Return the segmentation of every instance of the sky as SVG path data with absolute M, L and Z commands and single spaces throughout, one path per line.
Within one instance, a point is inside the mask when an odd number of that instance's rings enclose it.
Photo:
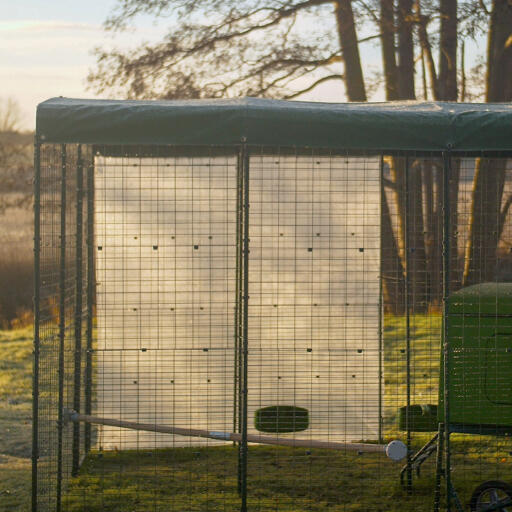
M 95 47 L 115 44 L 121 47 L 132 46 L 136 41 L 160 39 L 166 32 L 165 25 L 157 26 L 151 17 L 137 17 L 136 32 L 115 35 L 104 30 L 102 24 L 117 3 L 117 0 L 0 0 L 0 63 L 0 101 L 13 97 L 20 104 L 23 117 L 21 126 L 25 129 L 33 129 L 35 125 L 35 112 L 37 104 L 51 97 L 59 96 L 89 98 L 97 97 L 93 91 L 87 89 L 86 76 L 95 63 L 95 58 L 92 52 Z M 332 82 L 318 88 L 302 99 L 317 101 L 343 101 L 344 97 L 338 82 Z M 380 51 L 375 48 L 369 50 L 374 56 L 369 59 L 365 55 L 365 64 L 374 60 L 378 64 Z
M 92 52 L 95 47 L 115 45 L 121 47 L 133 46 L 138 41 L 159 40 L 166 32 L 165 25 L 155 25 L 151 17 L 137 17 L 137 30 L 116 35 L 106 32 L 102 24 L 117 3 L 117 0 L 0 0 L 0 101 L 12 98 L 19 102 L 22 113 L 22 129 L 33 129 L 35 125 L 35 112 L 37 104 L 51 97 L 59 96 L 89 98 L 97 97 L 94 92 L 87 89 L 86 78 L 89 70 L 94 68 L 95 58 Z M 338 83 L 332 82 L 319 87 L 302 99 L 317 101 L 345 101 Z M 368 44 L 361 48 L 366 73 L 377 70 L 380 59 L 380 49 L 377 44 Z M 383 91 L 378 91 L 372 100 L 383 100 Z
M 103 30 L 102 23 L 116 4 L 116 0 L 0 0 L 0 99 L 13 98 L 19 102 L 23 117 L 22 124 L 24 129 L 33 129 L 35 122 L 35 110 L 38 103 L 53 96 L 84 97 L 96 97 L 93 93 L 87 90 L 85 80 L 89 69 L 93 67 L 95 61 L 92 50 L 108 41 L 112 42 L 112 36 Z M 143 18 L 138 20 L 137 38 L 149 40 L 156 39 L 164 33 L 162 28 L 154 27 L 151 21 Z M 134 33 L 115 37 L 115 42 L 121 46 L 133 43 Z

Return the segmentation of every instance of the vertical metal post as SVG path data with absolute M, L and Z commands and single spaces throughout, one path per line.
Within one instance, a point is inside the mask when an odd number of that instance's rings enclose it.
M 407 456 L 407 467 L 406 471 L 407 477 L 407 489 L 410 493 L 412 489 L 412 476 L 411 453 L 412 453 L 411 440 L 410 410 L 411 404 L 411 367 L 410 320 L 410 277 L 409 273 L 410 267 L 410 220 L 409 176 L 409 157 L 405 156 L 405 174 L 404 178 L 405 190 L 404 235 L 405 271 L 405 296 L 406 328 L 406 434 Z
M 241 213 L 242 193 L 242 183 L 241 179 L 242 175 L 241 155 L 239 153 L 237 163 L 236 186 L 236 268 L 235 299 L 234 334 L 234 360 L 233 397 L 233 432 L 240 432 L 240 423 L 239 419 L 240 405 L 240 397 L 239 380 L 241 364 L 240 351 L 241 330 L 240 329 L 241 307 L 242 303 L 241 294 L 242 290 L 241 279 L 241 270 L 242 248 L 241 223 L 242 217 Z M 238 488 L 240 492 L 240 472 L 238 472 Z
M 237 329 L 237 394 L 238 400 L 237 423 L 237 432 L 241 434 L 243 421 L 242 417 L 243 413 L 243 404 L 244 400 L 242 379 L 243 373 L 243 327 L 244 323 L 243 319 L 244 297 L 243 266 L 244 242 L 244 154 L 241 149 L 238 156 L 237 179 L 238 209 L 238 251 L 237 255 L 238 259 L 238 268 L 237 283 L 238 287 L 237 306 L 238 310 Z M 242 492 L 242 445 L 240 441 L 238 444 L 238 492 L 240 496 Z
M 247 482 L 248 450 L 247 438 L 248 422 L 248 312 L 249 290 L 249 274 L 248 276 L 249 265 L 249 154 L 248 149 L 245 143 L 241 146 L 241 161 L 242 167 L 243 189 L 242 205 L 243 217 L 243 288 L 242 331 L 242 357 L 243 363 L 242 367 L 241 380 L 242 396 L 243 400 L 241 406 L 242 410 L 241 421 L 241 512 L 247 512 Z
M 61 511 L 62 483 L 63 461 L 63 427 L 64 391 L 65 355 L 66 315 L 66 222 L 67 197 L 66 199 L 67 181 L 67 161 L 66 144 L 61 144 L 61 187 L 60 210 L 60 257 L 59 280 L 59 342 L 58 365 L 58 421 L 57 425 L 58 429 L 57 440 L 57 473 L 56 506 L 57 512 Z
M 87 309 L 86 332 L 86 356 L 85 379 L 85 414 L 92 414 L 92 364 L 93 342 L 94 289 L 95 276 L 94 253 L 94 154 L 92 154 L 87 170 L 87 238 L 86 242 L 87 250 Z M 84 449 L 86 454 L 90 449 L 91 445 L 91 425 L 86 422 L 84 434 L 85 438 L 84 443 Z
M 437 443 L 436 460 L 436 473 L 435 480 L 434 503 L 434 507 L 433 512 L 439 512 L 440 508 L 441 488 L 442 466 L 443 451 L 444 437 L 444 424 L 439 422 L 438 429 Z
M 450 439 L 449 380 L 450 357 L 448 331 L 449 315 L 448 301 L 450 290 L 450 242 L 451 220 L 450 201 L 451 155 L 450 150 L 443 153 L 443 199 L 442 203 L 443 217 L 443 330 L 443 379 L 444 387 L 443 392 L 444 404 L 444 442 L 447 512 L 451 510 L 451 468 Z
M 83 250 L 83 167 L 81 145 L 78 145 L 77 152 L 76 183 L 76 233 L 75 278 L 76 282 L 75 291 L 74 339 L 75 337 L 74 358 L 74 380 L 73 403 L 73 409 L 78 412 L 80 411 L 81 396 L 81 369 L 82 363 L 81 359 L 82 343 L 82 306 L 83 284 L 82 280 Z M 72 474 L 75 475 L 79 472 L 80 456 L 80 423 L 73 423 L 72 464 Z
M 39 451 L 38 447 L 39 435 L 38 429 L 39 425 L 39 366 L 40 344 L 40 263 L 41 243 L 40 226 L 41 222 L 40 217 L 41 208 L 40 187 L 40 159 L 41 145 L 36 137 L 34 149 L 34 261 L 34 336 L 33 369 L 33 393 L 32 426 L 32 473 L 31 504 L 32 512 L 37 512 L 38 504 L 38 461 Z
M 382 443 L 383 435 L 382 436 L 383 420 L 383 349 L 383 292 L 382 261 L 383 257 L 382 246 L 383 241 L 382 230 L 382 210 L 383 194 L 385 193 L 383 183 L 383 176 L 384 158 L 382 153 L 380 157 L 379 180 L 380 199 L 379 212 L 380 231 L 379 266 L 379 292 L 378 315 L 378 355 L 379 359 L 378 366 L 378 416 L 379 420 L 378 431 L 378 435 L 379 443 Z

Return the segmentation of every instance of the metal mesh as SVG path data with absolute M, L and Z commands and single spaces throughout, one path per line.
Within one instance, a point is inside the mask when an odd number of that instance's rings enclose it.
M 34 374 L 34 386 L 36 422 L 34 426 L 34 453 L 37 469 L 34 480 L 34 501 L 43 510 L 60 510 L 64 484 L 78 469 L 85 452 L 80 442 L 86 429 L 85 425 L 65 426 L 64 409 L 80 408 L 85 404 L 83 378 L 85 371 L 88 332 L 84 326 L 88 314 L 87 287 L 88 269 L 86 253 L 87 249 L 87 203 L 83 199 L 87 194 L 85 177 L 92 167 L 86 163 L 91 161 L 87 147 L 73 146 L 42 145 L 36 147 L 37 172 L 35 189 L 36 195 L 36 362 Z
M 277 404 L 289 404 L 308 409 L 312 419 L 307 435 L 314 439 L 345 440 L 370 439 L 377 440 L 379 435 L 379 250 L 380 246 L 379 175 L 379 158 L 323 155 L 262 154 L 250 158 L 250 190 L 249 335 L 249 417 L 253 417 L 257 409 Z
M 96 160 L 97 328 L 98 343 L 96 353 L 97 409 L 98 415 L 135 421 L 228 431 L 233 421 L 234 320 L 236 268 L 236 155 L 224 155 L 137 158 L 98 156 Z M 163 446 L 184 446 L 212 443 L 182 436 L 174 438 L 161 434 L 136 432 L 110 427 L 100 429 L 99 440 L 101 447 L 124 449 Z
M 509 458 L 512 411 L 510 371 L 512 286 L 511 232 L 512 169 L 506 156 L 413 153 L 357 154 L 318 150 L 240 146 L 235 148 L 36 145 L 36 271 L 35 462 L 34 510 L 241 511 L 456 510 L 474 499 L 473 492 L 482 481 L 505 477 Z M 409 454 L 398 464 L 383 453 L 391 440 L 403 441 Z M 79 419 L 67 410 L 94 416 Z

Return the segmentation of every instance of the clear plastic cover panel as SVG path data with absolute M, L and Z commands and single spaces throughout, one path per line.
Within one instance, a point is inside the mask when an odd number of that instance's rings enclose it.
M 102 416 L 140 422 L 229 431 L 233 426 L 236 260 L 236 156 L 196 158 L 127 158 L 97 157 L 95 167 L 95 193 L 98 344 L 97 351 L 97 412 Z M 248 357 L 249 418 L 262 406 L 291 405 L 308 408 L 312 419 L 305 435 L 334 440 L 377 439 L 379 430 L 379 159 L 314 156 L 261 155 L 250 158 L 250 224 Z M 211 440 L 137 432 L 105 426 L 100 431 L 99 443 L 102 447 L 185 446 L 212 444 Z
M 310 427 L 300 435 L 316 439 L 333 440 L 377 440 L 379 433 L 379 340 L 380 158 L 360 158 L 341 156 L 288 156 L 277 153 L 255 155 L 250 158 L 249 229 L 250 242 L 249 275 L 249 417 L 253 418 L 257 409 L 274 405 L 292 405 L 309 409 Z
M 97 157 L 95 168 L 96 192 L 95 197 L 98 346 L 95 373 L 97 377 L 97 412 L 102 416 L 140 422 L 227 431 L 232 428 L 233 412 L 234 325 L 236 262 L 236 156 L 216 157 L 134 158 Z M 214 443 L 206 440 L 105 427 L 100 429 L 99 442 L 106 449 L 166 446 L 188 446 Z

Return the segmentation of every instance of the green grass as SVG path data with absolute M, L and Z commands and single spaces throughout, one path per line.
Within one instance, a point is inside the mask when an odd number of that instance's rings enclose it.
M 279 447 L 249 446 L 249 510 L 293 512 L 304 511 L 428 511 L 432 510 L 435 481 L 434 456 L 423 466 L 421 478 L 414 478 L 414 492 L 409 496 L 398 483 L 401 464 L 393 463 L 381 455 L 345 453 L 314 450 L 309 453 L 304 450 Z M 173 449 L 152 451 L 94 452 L 87 458 L 79 476 L 71 481 L 66 498 L 66 504 L 70 511 L 110 512 L 133 511 L 239 511 L 239 498 L 237 492 L 237 453 L 234 447 L 211 447 L 207 448 Z M 467 504 L 473 489 L 484 480 L 506 476 L 511 449 L 509 441 L 490 437 L 453 435 L 453 480 L 463 503 Z M 441 319 L 439 315 L 416 315 L 411 318 L 411 401 L 418 404 L 437 403 L 437 390 L 439 367 L 439 346 Z M 400 317 L 386 317 L 384 330 L 385 344 L 384 358 L 385 380 L 384 410 L 386 439 L 405 438 L 405 433 L 397 431 L 398 408 L 406 404 L 406 366 L 405 319 Z M 432 437 L 433 433 L 413 433 L 413 448 L 418 449 Z
M 267 512 L 278 510 L 282 512 L 359 511 L 432 511 L 434 480 L 433 460 L 425 464 L 421 478 L 414 480 L 414 492 L 409 496 L 399 485 L 400 465 L 387 460 L 383 456 L 370 454 L 340 454 L 329 451 L 315 450 L 310 454 L 304 450 L 279 447 L 249 446 L 249 510 Z M 78 477 L 72 480 L 65 499 L 65 510 L 72 512 L 104 512 L 183 511 L 191 512 L 216 511 L 239 511 L 236 471 L 237 453 L 234 447 L 212 447 L 208 448 L 190 448 L 149 451 L 95 452 L 88 457 Z M 463 503 L 467 503 L 473 489 L 484 480 L 497 477 L 508 478 L 507 464 L 496 465 L 491 456 L 486 467 L 475 440 L 454 440 L 454 481 Z M 418 448 L 427 437 L 423 436 L 414 442 Z
M 410 320 L 410 357 L 411 379 L 411 404 L 438 404 L 438 384 L 440 357 L 441 316 L 437 314 L 430 315 L 413 315 Z M 387 315 L 384 322 L 384 410 L 385 430 L 389 433 L 396 433 L 398 418 L 399 408 L 406 405 L 407 388 L 406 369 L 406 318 Z
M 239 511 L 239 498 L 237 492 L 237 451 L 232 445 L 223 447 L 166 449 L 150 451 L 92 452 L 85 460 L 79 475 L 71 480 L 64 498 L 64 510 L 72 512 L 168 512 Z M 249 511 L 311 512 L 330 511 L 431 511 L 434 490 L 434 458 L 424 465 L 421 477 L 414 479 L 414 492 L 409 496 L 399 485 L 400 466 L 380 455 L 297 449 L 281 447 L 249 446 Z M 31 341 L 31 329 L 0 332 L 0 512 L 28 510 L 30 463 Z M 463 503 L 467 505 L 473 488 L 486 479 L 509 479 L 512 448 L 510 441 L 487 436 L 453 435 L 453 480 Z M 437 403 L 437 379 L 439 368 L 439 316 L 417 316 L 411 318 L 412 403 Z M 405 440 L 405 434 L 397 430 L 397 410 L 406 403 L 404 318 L 387 317 L 385 323 L 385 435 L 387 440 L 399 437 Z M 418 449 L 429 439 L 431 433 L 413 433 L 413 448 Z
M 237 453 L 235 447 L 213 447 L 209 448 L 191 448 L 138 452 L 134 451 L 95 453 L 88 457 L 79 477 L 74 479 L 66 497 L 66 510 L 95 512 L 134 511 L 238 511 L 240 502 L 237 493 Z M 400 510 L 417 510 L 432 491 L 424 486 L 414 496 L 408 497 L 398 484 L 395 473 L 399 467 L 377 455 L 337 454 L 330 451 L 316 450 L 310 454 L 303 450 L 278 447 L 251 446 L 249 452 L 249 510 L 293 512 L 304 510 L 318 512 L 323 511 L 378 510 L 391 498 L 403 506 Z
M 0 331 L 0 512 L 28 511 L 29 506 L 30 484 L 31 409 L 32 393 L 31 387 L 32 363 L 32 328 L 27 328 L 13 331 Z

